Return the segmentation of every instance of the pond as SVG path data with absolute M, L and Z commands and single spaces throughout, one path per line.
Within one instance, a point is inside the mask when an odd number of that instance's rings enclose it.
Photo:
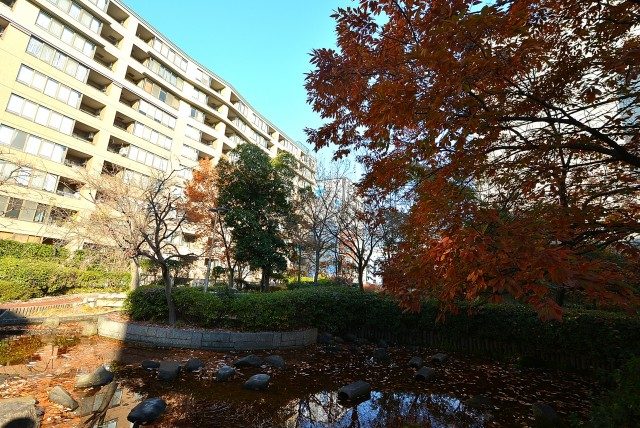
M 442 364 L 431 364 L 436 370 L 435 379 L 425 382 L 414 380 L 415 370 L 408 365 L 409 358 L 417 355 L 426 359 L 438 350 L 421 348 L 388 348 L 388 360 L 373 360 L 376 345 L 313 346 L 302 350 L 287 350 L 279 353 L 286 361 L 286 368 L 258 367 L 238 368 L 235 377 L 225 383 L 214 380 L 217 368 L 224 364 L 229 365 L 249 352 L 217 352 L 144 348 L 126 345 L 121 342 L 95 337 L 77 337 L 73 331 L 33 336 L 29 330 L 17 337 L 0 341 L 0 351 L 6 365 L 0 369 L 0 398 L 34 396 L 45 411 L 41 427 L 96 426 L 107 428 L 129 427 L 126 417 L 130 410 L 144 398 L 160 397 L 167 401 L 168 407 L 162 418 L 151 425 L 157 427 L 330 427 L 520 427 L 530 425 L 532 418 L 531 405 L 536 402 L 548 402 L 565 418 L 586 419 L 597 386 L 591 379 L 580 375 L 541 369 L 522 369 L 512 364 L 500 363 L 454 355 Z M 184 362 L 196 356 L 206 364 L 200 372 L 180 374 L 177 379 L 167 382 L 158 380 L 156 371 L 143 369 L 140 362 L 147 360 Z M 99 364 L 108 364 L 115 373 L 116 383 L 101 389 L 73 390 L 76 374 L 92 372 Z M 338 400 L 337 392 L 341 387 L 356 380 L 365 380 L 373 386 L 370 398 L 358 403 L 345 403 Z M 56 385 L 62 385 L 81 404 L 76 412 L 68 412 L 48 400 L 47 394 Z M 244 381 L 258 372 L 271 375 L 270 387 L 265 391 L 249 391 L 242 388 Z M 100 424 L 85 423 L 107 398 L 110 402 Z M 479 394 L 487 398 L 489 402 L 479 408 L 467 400 Z M 255 352 L 263 358 L 268 352 Z

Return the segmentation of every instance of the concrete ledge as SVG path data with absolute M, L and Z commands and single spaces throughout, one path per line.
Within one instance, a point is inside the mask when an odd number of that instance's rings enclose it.
M 113 320 L 101 315 L 98 319 L 98 335 L 131 343 L 154 346 L 193 349 L 202 349 L 222 351 L 237 350 L 260 350 L 298 348 L 308 346 L 317 342 L 317 329 L 281 332 L 247 332 L 213 331 L 202 329 L 186 329 L 158 326 L 149 326 L 138 324 L 131 324 Z

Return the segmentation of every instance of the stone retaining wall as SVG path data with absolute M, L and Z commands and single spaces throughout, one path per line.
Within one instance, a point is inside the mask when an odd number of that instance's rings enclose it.
M 137 344 L 165 347 L 196 349 L 204 349 L 221 351 L 236 350 L 259 350 L 297 348 L 304 347 L 316 343 L 317 337 L 317 329 L 282 332 L 243 332 L 213 331 L 201 329 L 184 329 L 136 324 L 129 324 L 109 319 L 105 317 L 98 317 L 98 335 Z

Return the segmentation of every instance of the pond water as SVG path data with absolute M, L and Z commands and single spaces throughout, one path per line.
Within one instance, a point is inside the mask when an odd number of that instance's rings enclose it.
M 597 387 L 589 377 L 541 369 L 520 369 L 514 365 L 452 355 L 444 364 L 432 364 L 438 373 L 433 380 L 424 383 L 414 380 L 415 370 L 406 364 L 412 356 L 418 355 L 426 359 L 438 350 L 431 349 L 388 348 L 389 359 L 383 362 L 373 360 L 375 345 L 326 347 L 321 346 L 279 352 L 287 364 L 283 370 L 267 367 L 241 368 L 229 382 L 215 381 L 215 372 L 222 364 L 229 364 L 249 352 L 219 352 L 153 349 L 130 346 L 117 341 L 98 338 L 79 338 L 70 331 L 62 335 L 31 335 L 24 331 L 20 337 L 0 341 L 0 375 L 0 398 L 34 396 L 45 410 L 42 427 L 97 426 L 108 428 L 130 427 L 126 417 L 132 407 L 145 398 L 160 397 L 167 401 L 168 407 L 163 417 L 150 426 L 161 427 L 306 427 L 310 428 L 341 427 L 523 427 L 532 423 L 531 404 L 541 401 L 551 404 L 561 416 L 585 419 Z M 159 381 L 155 371 L 142 369 L 140 363 L 147 359 L 183 362 L 195 356 L 205 362 L 205 367 L 197 373 L 182 373 L 172 382 Z M 76 374 L 91 372 L 101 364 L 108 364 L 116 374 L 116 383 L 99 389 L 73 390 Z M 365 380 L 373 386 L 370 398 L 360 403 L 345 403 L 338 400 L 337 393 L 340 387 L 357 380 Z M 47 399 L 48 390 L 59 384 L 69 391 L 81 405 L 76 412 L 68 412 Z M 262 392 L 243 390 L 242 385 L 252 374 L 267 373 L 272 377 L 269 389 Z M 466 401 L 479 394 L 489 398 L 490 403 L 480 410 Z M 108 409 L 91 420 L 91 416 L 109 399 Z M 269 352 L 255 352 L 264 358 Z

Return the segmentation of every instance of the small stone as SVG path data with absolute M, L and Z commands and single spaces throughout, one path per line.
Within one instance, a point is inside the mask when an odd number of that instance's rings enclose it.
M 556 412 L 552 407 L 545 403 L 537 402 L 532 405 L 533 419 L 532 427 L 537 428 L 550 428 L 563 427 L 562 422 L 560 418 Z
M 423 360 L 422 358 L 418 356 L 413 356 L 409 361 L 408 365 L 413 368 L 418 369 L 423 366 Z
M 219 381 L 226 381 L 235 375 L 236 371 L 235 368 L 229 366 L 223 365 L 225 366 L 220 367 L 217 372 L 216 375 L 216 380 Z
M 156 361 L 150 360 L 146 360 L 141 363 L 142 368 L 149 370 L 156 369 L 157 369 L 160 367 L 160 363 Z
M 167 406 L 165 401 L 160 398 L 152 398 L 145 400 L 135 406 L 129 413 L 127 417 L 127 421 L 134 423 L 145 423 L 153 421 L 159 418 L 165 410 Z
M 158 370 L 158 379 L 165 381 L 171 381 L 175 379 L 178 375 L 180 371 L 180 365 L 176 362 L 168 361 L 164 361 L 160 363 Z
M 266 374 L 257 374 L 252 376 L 244 383 L 243 388 L 250 390 L 265 390 L 268 386 L 270 380 L 270 376 Z
M 423 367 L 416 373 L 415 378 L 415 380 L 422 381 L 427 381 L 432 379 L 435 375 L 435 371 L 433 368 L 427 367 Z
M 204 367 L 204 362 L 199 359 L 195 358 L 193 358 L 188 360 L 184 367 L 187 372 L 194 372 L 198 371 Z
M 53 388 L 48 394 L 49 400 L 66 408 L 72 411 L 76 409 L 79 405 L 77 401 L 63 388 L 59 385 Z
M 97 323 L 93 322 L 86 322 L 82 324 L 81 335 L 81 336 L 88 337 L 94 336 L 98 334 L 98 332 Z
M 388 348 L 389 346 L 389 345 L 384 339 L 380 339 L 378 342 L 378 347 L 383 348 Z
M 98 387 L 106 385 L 113 381 L 115 375 L 110 371 L 103 365 L 96 369 L 93 373 L 89 374 L 79 375 L 76 379 L 75 388 L 85 388 Z
M 51 328 L 55 328 L 59 327 L 60 323 L 60 319 L 57 317 L 48 317 L 42 322 L 42 326 L 44 327 Z
M 386 348 L 378 348 L 374 351 L 373 355 L 373 359 L 378 362 L 385 362 L 390 360 L 390 358 Z
M 335 336 L 334 339 L 335 342 L 339 344 L 344 344 L 345 342 L 346 341 L 342 338 L 338 336 Z
M 365 381 L 359 380 L 354 382 L 339 389 L 338 394 L 338 399 L 342 401 L 350 401 L 354 402 L 370 398 L 371 389 L 371 385 Z
M 277 355 L 271 355 L 267 357 L 266 356 L 265 361 L 266 363 L 271 366 L 280 369 L 282 369 L 286 366 L 285 361 L 281 356 Z
M 443 353 L 437 353 L 431 357 L 431 361 L 434 362 L 439 363 L 443 363 L 447 361 L 448 357 L 448 355 Z
M 36 405 L 37 401 L 31 397 L 23 397 L 19 398 L 0 399 L 0 427 L 5 428 L 39 428 L 42 416 L 44 412 Z
M 233 364 L 236 367 L 258 367 L 264 364 L 263 360 L 259 357 L 255 355 L 248 355 L 235 361 Z
M 487 396 L 480 394 L 481 395 L 476 395 L 465 401 L 464 404 L 468 407 L 473 409 L 482 410 L 486 410 L 492 407 L 492 402 Z
M 318 334 L 317 342 L 318 344 L 322 344 L 326 345 L 331 343 L 333 340 L 333 336 L 329 333 L 325 332 Z

